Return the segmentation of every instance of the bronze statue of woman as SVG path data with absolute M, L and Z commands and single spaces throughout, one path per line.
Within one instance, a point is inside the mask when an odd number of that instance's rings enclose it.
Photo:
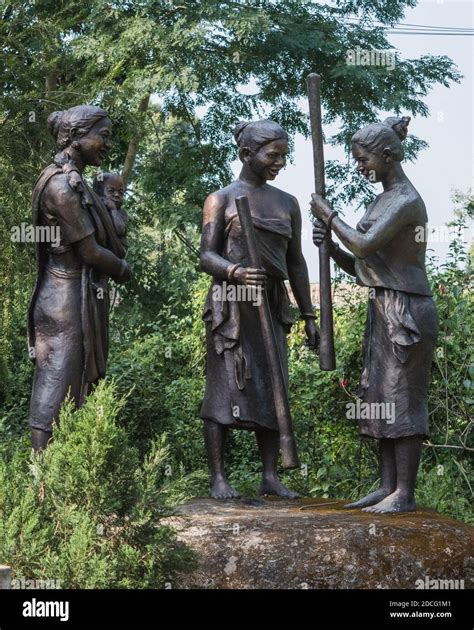
M 77 406 L 81 405 L 91 386 L 105 375 L 108 345 L 108 323 L 109 307 L 107 281 L 109 276 L 121 284 L 131 278 L 131 268 L 124 259 L 125 249 L 115 230 L 112 219 L 102 200 L 88 186 L 82 176 L 85 166 L 100 166 L 111 146 L 112 124 L 106 112 L 99 107 L 77 106 L 62 112 L 55 112 L 48 117 L 48 127 L 57 145 L 59 151 L 54 160 L 39 176 L 33 192 L 33 226 L 45 226 L 59 230 L 60 242 L 36 243 L 37 279 L 28 314 L 28 332 L 30 355 L 35 364 L 34 385 L 31 399 L 29 423 L 31 427 L 33 448 L 37 451 L 44 449 L 51 437 L 53 422 L 58 422 L 60 407 L 69 392 Z
M 228 186 L 210 195 L 205 201 L 201 253 L 201 268 L 213 278 L 202 319 L 206 322 L 207 361 L 206 388 L 201 413 L 204 423 L 205 440 L 211 475 L 211 496 L 218 498 L 239 497 L 238 493 L 228 482 L 224 468 L 224 450 L 228 428 L 254 430 L 263 466 L 263 473 L 260 494 L 278 495 L 292 498 L 298 496 L 280 482 L 277 473 L 279 437 L 270 379 L 254 292 L 248 292 L 249 299 L 232 297 L 229 287 L 265 288 L 269 302 L 274 330 L 286 385 L 288 380 L 286 335 L 293 324 L 284 280 L 288 279 L 303 317 L 309 346 L 317 347 L 318 335 L 311 301 L 307 267 L 301 251 L 301 216 L 296 198 L 268 184 L 266 180 L 274 180 L 285 163 L 288 150 L 288 135 L 280 126 L 271 120 L 237 124 L 234 133 L 243 165 L 239 178 Z M 234 199 L 247 195 L 262 262 L 261 270 L 250 267 Z
M 352 138 L 352 151 L 359 172 L 372 182 L 382 182 L 383 190 L 369 206 L 355 229 L 346 224 L 322 197 L 313 194 L 312 211 L 326 226 L 314 228 L 313 239 L 316 245 L 320 244 L 328 229 L 334 232 L 351 253 L 344 251 L 331 240 L 331 256 L 342 269 L 356 278 L 358 284 L 369 288 L 369 302 L 365 338 L 364 365 L 361 377 L 359 397 L 368 405 L 369 413 L 360 414 L 359 425 L 360 435 L 377 439 L 380 476 L 380 488 L 346 508 L 364 508 L 367 512 L 403 512 L 416 510 L 414 491 L 423 438 L 429 436 L 427 397 L 432 359 L 439 326 L 438 316 L 425 269 L 426 242 L 419 238 L 419 226 L 426 227 L 427 217 L 424 202 L 403 171 L 401 163 L 404 157 L 402 142 L 406 136 L 410 117 L 388 119 L 383 123 L 372 124 L 358 131 Z M 369 411 L 379 409 L 382 403 L 387 413 L 380 415 Z

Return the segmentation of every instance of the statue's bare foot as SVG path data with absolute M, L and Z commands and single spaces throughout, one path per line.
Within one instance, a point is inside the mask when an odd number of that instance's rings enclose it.
M 280 496 L 286 498 L 293 499 L 299 497 L 298 493 L 292 491 L 280 482 L 280 480 L 276 477 L 263 477 L 260 487 L 259 492 L 260 495 L 273 495 Z
M 411 512 L 416 511 L 416 503 L 414 499 L 404 494 L 399 490 L 397 490 L 384 499 L 378 503 L 370 507 L 365 508 L 364 511 L 368 512 L 377 513 Z
M 213 479 L 211 489 L 211 497 L 216 499 L 220 499 L 239 498 L 240 494 L 231 486 L 225 477 L 218 477 Z
M 371 493 L 357 501 L 343 506 L 347 509 L 358 509 L 363 508 L 377 504 L 390 495 L 390 491 L 382 488 L 380 488 L 375 491 Z

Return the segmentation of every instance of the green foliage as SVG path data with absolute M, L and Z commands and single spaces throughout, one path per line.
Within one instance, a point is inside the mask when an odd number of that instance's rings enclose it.
M 204 197 L 230 182 L 229 162 L 237 155 L 230 133 L 237 119 L 271 116 L 293 134 L 298 131 L 308 135 L 308 121 L 299 104 L 306 93 L 306 75 L 316 69 L 321 73 L 326 122 L 338 122 L 340 130 L 332 142 L 345 145 L 357 127 L 375 119 L 379 110 L 428 115 L 422 99 L 435 84 L 448 85 L 461 77 L 450 59 L 428 55 L 412 60 L 399 59 L 390 73 L 378 67 L 359 67 L 346 64 L 346 51 L 356 49 L 390 49 L 386 29 L 399 19 L 414 0 L 394 0 L 390 3 L 341 1 L 331 5 L 313 0 L 197 0 L 181 3 L 156 0 L 77 3 L 67 0 L 58 4 L 47 0 L 30 2 L 10 2 L 1 9 L 0 36 L 5 71 L 0 75 L 0 295 L 0 401 L 9 387 L 15 350 L 11 341 L 24 333 L 24 320 L 34 274 L 33 246 L 10 242 L 10 228 L 30 219 L 30 198 L 35 179 L 55 152 L 45 124 L 50 112 L 82 103 L 100 104 L 108 110 L 114 124 L 114 148 L 104 170 L 121 170 L 132 139 L 139 141 L 139 151 L 134 165 L 129 205 L 132 215 L 129 259 L 136 270 L 135 280 L 121 295 L 130 306 L 139 298 L 145 312 L 136 325 L 152 321 L 168 298 L 162 294 L 170 262 L 174 265 L 173 242 L 163 243 L 168 230 L 190 232 L 199 225 Z M 337 183 L 342 181 L 337 167 L 328 171 L 329 192 L 337 201 Z M 352 181 L 345 194 L 359 198 L 368 192 Z M 243 86 L 255 86 L 251 95 Z M 360 24 L 346 18 L 361 17 Z
M 145 458 L 140 462 L 138 450 L 132 446 L 125 430 L 117 425 L 116 419 L 125 401 L 116 397 L 114 387 L 103 382 L 88 399 L 84 407 L 75 411 L 70 401 L 63 407 L 59 426 L 54 429 L 54 439 L 44 454 L 28 456 L 26 445 L 16 450 L 12 458 L 0 460 L 0 558 L 13 567 L 16 578 L 58 580 L 63 588 L 161 588 L 172 579 L 176 571 L 192 566 L 192 556 L 178 545 L 171 529 L 160 524 L 160 518 L 168 512 L 170 499 L 182 499 L 184 495 L 177 495 L 166 481 L 164 471 L 169 451 L 163 438 L 153 441 Z
M 70 403 L 65 406 L 53 442 L 42 457 L 28 456 L 27 437 L 20 438 L 20 408 L 27 406 L 27 399 L 1 418 L 3 457 L 0 461 L 0 557 L 14 568 L 15 577 L 59 580 L 62 586 L 94 588 L 108 587 L 159 588 L 179 571 L 193 566 L 191 554 L 178 546 L 172 530 L 159 524 L 171 505 L 187 497 L 207 494 L 208 476 L 199 411 L 204 382 L 203 323 L 199 317 L 209 279 L 199 276 L 186 302 L 182 302 L 183 319 L 169 317 L 170 311 L 160 320 L 161 331 L 144 332 L 127 347 L 114 346 L 110 369 L 116 380 L 114 387 L 103 383 L 80 410 L 74 411 Z M 337 372 L 320 372 L 317 359 L 303 344 L 303 324 L 296 325 L 288 338 L 291 403 L 302 469 L 282 474 L 285 482 L 304 495 L 330 499 L 359 497 L 377 486 L 376 458 L 372 442 L 360 442 L 355 424 L 345 418 L 345 404 L 353 399 L 361 368 L 361 342 L 366 311 L 365 296 L 355 293 L 336 309 Z M 457 332 L 473 325 L 470 273 L 464 251 L 457 239 L 452 245 L 452 258 L 431 272 L 442 323 L 430 394 L 432 440 L 425 447 L 417 485 L 418 503 L 472 524 L 473 471 L 468 449 L 472 449 L 472 363 L 471 348 Z M 259 486 L 260 465 L 253 433 L 231 432 L 228 448 L 228 466 L 231 482 L 245 495 L 255 495 Z M 457 221 L 465 225 L 467 212 L 460 210 Z M 8 439 L 8 429 L 16 427 L 15 439 Z M 462 199 L 462 206 L 470 209 L 470 200 Z M 121 330 L 127 339 L 132 331 Z
M 12 374 L 7 380 L 8 386 L 5 391 L 5 397 L 0 407 L 0 457 L 10 451 L 15 442 L 24 434 L 29 413 L 29 407 L 31 392 L 33 372 L 33 366 L 31 362 L 27 357 L 21 355 L 17 362 L 13 367 Z M 26 356 L 26 350 L 24 340 L 22 346 Z
M 321 72 L 325 123 L 338 123 L 340 132 L 327 141 L 347 147 L 352 132 L 384 111 L 428 115 L 423 98 L 434 84 L 448 85 L 461 77 L 449 58 L 429 56 L 397 62 L 393 71 L 345 64 L 348 49 L 390 49 L 385 32 L 415 0 L 339 0 L 333 4 L 298 0 L 200 0 L 177 3 L 157 0 L 77 3 L 39 0 L 33 3 L 10 2 L 2 12 L 0 38 L 6 71 L 0 76 L 0 444 L 0 559 L 12 565 L 17 577 L 59 579 L 65 587 L 160 587 L 191 560 L 169 528 L 160 526 L 160 516 L 183 497 L 208 493 L 208 476 L 199 411 L 205 380 L 204 328 L 201 315 L 209 279 L 198 271 L 198 246 L 202 204 L 207 194 L 230 182 L 229 162 L 237 155 L 230 134 L 236 119 L 271 116 L 291 133 L 308 133 L 308 122 L 300 107 L 308 71 Z M 26 311 L 33 284 L 35 265 L 32 245 L 11 242 L 10 228 L 30 219 L 30 196 L 37 174 L 50 162 L 55 149 L 45 127 L 49 112 L 81 103 L 97 103 L 108 109 L 114 124 L 114 147 L 105 170 L 121 170 L 132 138 L 140 140 L 126 205 L 130 215 L 129 254 L 135 273 L 132 282 L 117 291 L 111 317 L 111 345 L 108 370 L 116 385 L 101 385 L 80 411 L 66 404 L 53 443 L 42 457 L 29 457 L 27 424 L 33 370 L 26 351 Z M 373 444 L 359 441 L 356 425 L 345 418 L 345 404 L 353 400 L 360 372 L 366 300 L 357 294 L 335 310 L 337 372 L 321 373 L 316 357 L 303 346 L 303 325 L 295 326 L 289 338 L 290 400 L 303 470 L 283 474 L 287 484 L 306 495 L 352 499 L 368 491 L 378 482 Z M 472 355 L 472 264 L 458 238 L 452 244 L 452 256 L 444 266 L 434 261 L 430 271 L 442 323 L 430 394 L 432 438 L 425 448 L 418 486 L 419 503 L 472 523 L 472 410 L 474 371 Z M 230 479 L 244 494 L 256 494 L 261 469 L 253 434 L 233 431 L 227 444 Z M 328 195 L 338 207 L 368 200 L 372 193 L 361 178 L 353 178 L 349 164 L 327 164 Z M 459 198 L 458 224 L 464 224 L 472 210 L 472 199 Z M 406 154 L 412 160 L 425 145 L 413 137 Z M 139 103 L 151 93 L 149 109 L 139 112 Z M 345 19 L 360 16 L 361 25 Z M 252 85 L 252 95 L 241 88 Z

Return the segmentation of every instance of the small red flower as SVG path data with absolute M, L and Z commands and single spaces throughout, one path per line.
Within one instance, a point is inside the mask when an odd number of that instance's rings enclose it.
M 439 288 L 441 295 L 445 295 L 446 293 L 446 287 L 444 285 L 440 285 Z
M 342 377 L 339 381 L 339 385 L 343 388 L 346 389 L 348 385 L 348 380 L 343 378 Z

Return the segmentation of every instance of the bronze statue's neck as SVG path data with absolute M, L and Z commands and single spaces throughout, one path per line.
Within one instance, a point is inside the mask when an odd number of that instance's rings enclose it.
M 63 151 L 64 154 L 68 156 L 70 161 L 74 162 L 75 166 L 76 166 L 78 171 L 82 174 L 86 165 L 83 160 L 79 151 L 75 149 L 71 146 L 67 146 Z
M 254 187 L 261 187 L 266 184 L 266 180 L 257 175 L 247 164 L 244 164 L 241 171 L 238 180 Z
M 387 175 L 381 182 L 383 186 L 384 192 L 388 192 L 393 189 L 400 184 L 405 183 L 409 181 L 407 177 L 404 172 L 400 162 L 397 161 L 393 163 L 393 167 Z

